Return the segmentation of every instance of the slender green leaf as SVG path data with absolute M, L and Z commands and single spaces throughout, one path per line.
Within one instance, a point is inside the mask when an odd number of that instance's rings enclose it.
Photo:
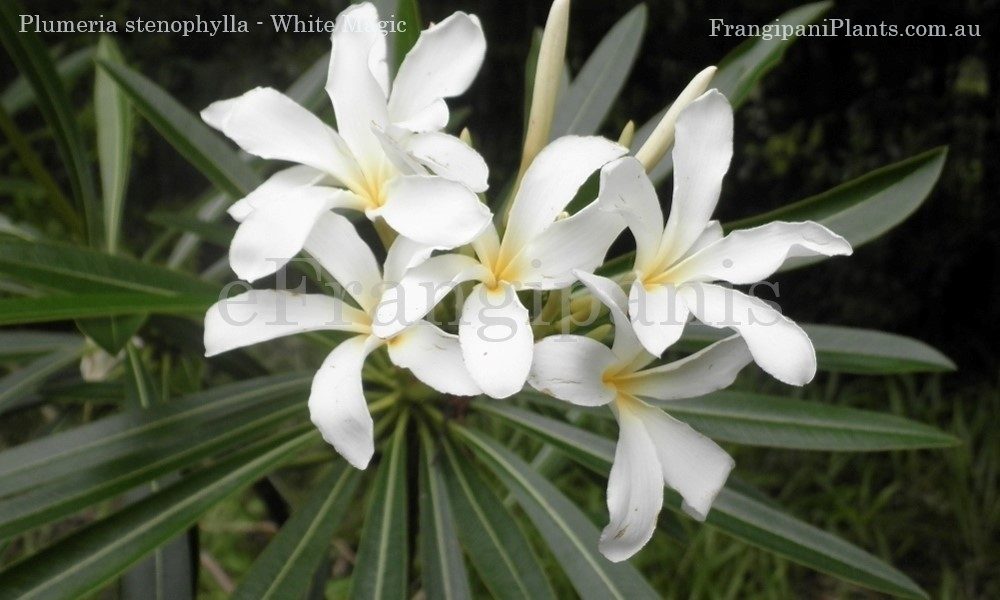
M 164 452 L 164 460 L 172 460 L 166 453 L 168 449 L 183 454 L 184 446 L 215 443 L 210 438 L 241 427 L 270 412 L 278 412 L 301 403 L 309 389 L 312 374 L 273 376 L 251 379 L 241 383 L 221 386 L 142 411 L 134 410 L 112 416 L 63 432 L 41 438 L 0 452 L 0 499 L 41 486 L 57 484 L 76 474 L 91 471 L 99 482 L 102 469 L 119 463 L 139 452 L 132 464 L 143 467 L 143 459 L 157 465 L 157 453 Z
M 451 599 L 472 598 L 469 580 L 457 534 L 455 521 L 443 471 L 443 457 L 427 429 L 421 426 L 420 433 L 421 449 L 419 466 L 420 492 L 419 496 L 420 526 L 421 577 L 425 591 L 430 598 Z
M 58 349 L 16 370 L 0 379 L 0 410 L 4 410 L 17 403 L 20 399 L 33 392 L 49 377 L 79 360 L 83 350 L 83 344 L 80 343 Z
M 130 166 L 134 129 L 133 113 L 127 99 L 121 90 L 105 72 L 97 70 L 95 77 L 94 99 L 98 154 L 103 205 L 105 249 L 113 255 L 117 251 Z M 112 36 L 103 35 L 98 42 L 96 56 L 102 61 L 124 65 L 124 59 Z
M 221 190 L 234 198 L 244 197 L 260 183 L 259 177 L 225 142 L 197 117 L 160 87 L 139 73 L 122 64 L 97 59 L 98 64 L 123 90 L 139 113 L 154 126 L 169 143 L 211 182 Z
M 418 0 L 398 0 L 397 10 L 395 21 L 406 24 L 406 29 L 392 35 L 394 39 L 394 64 L 397 71 L 406 56 L 417 42 L 421 32 L 422 24 Z
M 207 242 L 228 249 L 236 230 L 233 225 L 204 220 L 194 216 L 187 216 L 182 214 L 155 212 L 147 216 L 148 221 L 187 233 L 190 233 Z
M 907 337 L 874 330 L 813 324 L 800 324 L 812 341 L 817 353 L 818 365 L 821 370 L 858 374 L 885 374 L 950 371 L 955 369 L 954 363 L 938 351 L 923 342 Z M 677 349 L 692 350 L 703 347 L 731 334 L 728 329 L 715 329 L 692 322 L 686 327 L 684 336 L 678 344 Z
M 45 353 L 69 347 L 81 346 L 83 342 L 82 338 L 75 334 L 41 331 L 19 330 L 5 330 L 0 332 L 0 358 L 17 358 Z
M 216 286 L 184 273 L 140 262 L 130 258 L 110 255 L 97 251 L 65 244 L 0 240 L 0 273 L 41 289 L 75 294 L 88 293 L 126 292 L 172 296 L 183 294 L 210 294 L 218 292 Z
M 327 555 L 331 538 L 348 510 L 360 478 L 358 471 L 342 463 L 336 466 L 314 485 L 314 490 L 289 521 L 284 524 L 278 534 L 255 561 L 246 576 L 232 596 L 233 600 L 259 600 L 304 598 L 313 581 L 315 572 Z
M 315 60 L 286 90 L 286 95 L 299 104 L 313 112 L 318 112 L 330 106 L 329 97 L 326 93 L 325 88 L 329 70 L 330 54 L 328 53 Z
M 726 487 L 720 492 L 707 519 L 707 523 L 741 540 L 811 568 L 872 589 L 910 598 L 925 598 L 926 594 L 909 578 L 880 559 L 839 538 L 798 520 L 774 507 L 732 487 Z M 614 457 L 614 443 L 610 440 L 548 417 L 522 411 L 524 415 L 508 422 L 560 449 L 572 459 L 602 475 L 606 475 Z M 664 504 L 680 512 L 681 500 L 679 494 L 667 488 Z
M 483 479 L 479 477 L 473 464 L 460 454 L 445 440 L 442 447 L 448 462 L 446 473 L 459 537 L 475 569 L 493 597 L 499 600 L 519 600 L 525 598 L 540 600 L 554 600 L 555 595 L 538 559 L 518 523 Z
M 407 417 L 399 419 L 379 466 L 376 483 L 371 493 L 352 580 L 350 596 L 355 599 L 406 599 L 408 595 L 407 486 L 407 458 L 406 445 Z
M 108 318 L 92 319 L 80 319 L 76 321 L 77 326 L 80 331 L 108 353 L 116 356 L 139 331 L 147 320 L 147 314 L 138 314 L 112 316 Z
M 638 4 L 621 18 L 605 36 L 584 64 L 576 78 L 572 80 L 566 93 L 560 98 L 555 114 L 551 135 L 551 139 L 565 135 L 589 135 L 596 132 L 605 119 L 622 88 L 633 66 L 644 34 L 648 12 L 645 4 Z
M 773 221 L 817 221 L 844 237 L 856 248 L 879 237 L 909 217 L 929 196 L 942 171 L 947 153 L 947 148 L 938 148 L 881 168 L 815 196 L 782 207 L 770 212 L 726 224 L 726 230 L 750 228 Z M 788 261 L 781 270 L 788 270 L 821 261 L 825 257 L 800 257 Z
M 769 40 L 762 37 L 752 37 L 745 40 L 718 63 L 718 69 L 710 85 L 725 94 L 735 110 L 744 103 L 753 89 L 762 78 L 781 62 L 784 54 L 797 38 L 793 37 L 772 36 Z M 780 15 L 775 21 L 788 26 L 804 25 L 818 21 L 832 6 L 832 2 L 825 1 L 800 6 Z M 667 106 L 637 130 L 632 147 L 635 151 L 644 143 L 667 110 Z M 672 162 L 669 153 L 650 173 L 651 180 L 658 186 L 672 171 Z
M 453 424 L 453 429 L 517 498 L 518 502 L 543 537 L 578 593 L 584 600 L 613 598 L 625 600 L 660 597 L 628 562 L 611 563 L 597 551 L 599 531 L 580 510 L 554 486 L 504 446 L 472 430 Z
M 92 68 L 95 49 L 91 46 L 86 46 L 58 59 L 52 57 L 57 72 L 67 87 Z M 28 80 L 23 76 L 18 76 L 0 96 L 0 105 L 9 115 L 16 115 L 23 110 L 34 104 L 36 99 L 35 94 Z
M 182 315 L 186 314 L 195 315 L 202 313 L 219 298 L 215 295 L 199 295 L 189 294 L 178 296 L 170 296 L 155 294 L 117 293 L 89 293 L 75 296 L 71 295 L 50 296 L 37 298 L 0 299 L 0 325 L 24 324 L 125 315 L 168 314 Z M 114 340 L 121 341 L 121 337 L 116 336 Z
M 92 246 L 98 246 L 101 239 L 100 209 L 85 145 L 71 102 L 49 54 L 38 35 L 32 31 L 21 32 L 19 23 L 20 15 L 26 12 L 17 0 L 6 0 L 0 3 L 0 40 L 20 72 L 29 82 L 35 93 L 37 104 L 53 135 L 58 150 L 64 164 L 73 194 L 85 216 L 88 238 Z
M 133 407 L 143 409 L 147 409 L 159 402 L 159 395 L 152 377 L 144 362 L 139 349 L 133 344 L 129 343 L 126 347 L 126 353 L 125 357 L 127 366 L 126 373 L 126 383 L 127 397 Z
M 12 565 L 0 575 L 0 599 L 31 599 L 83 597 L 95 591 L 160 545 L 186 529 L 218 502 L 296 456 L 307 446 L 317 440 L 318 434 L 310 424 L 262 441 L 245 449 L 216 465 L 197 472 L 158 492 L 122 510 L 75 533 L 44 550 Z

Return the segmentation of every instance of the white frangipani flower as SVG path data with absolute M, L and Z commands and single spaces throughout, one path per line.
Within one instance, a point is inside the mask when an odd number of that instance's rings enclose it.
M 360 309 L 336 297 L 324 294 L 302 294 L 281 290 L 252 290 L 214 304 L 206 313 L 204 342 L 207 356 L 292 334 L 319 330 L 342 331 L 357 334 L 338 345 L 326 358 L 314 378 L 309 403 L 311 419 L 328 442 L 355 467 L 364 470 L 374 453 L 373 424 L 364 396 L 361 373 L 365 357 L 386 343 L 390 360 L 398 366 L 411 370 L 417 378 L 440 392 L 457 395 L 475 395 L 481 393 L 464 368 L 458 338 L 423 320 L 416 321 L 386 339 L 373 335 L 371 324 L 383 278 L 374 255 L 345 217 L 327 211 L 320 216 L 304 245 L 305 249 L 353 298 Z M 401 237 L 389 249 L 384 268 L 384 281 L 397 281 L 408 267 L 426 258 L 428 248 Z
M 656 357 L 644 351 L 626 316 L 627 300 L 619 286 L 607 279 L 581 272 L 578 279 L 610 310 L 615 330 L 611 349 L 592 338 L 576 335 L 555 335 L 536 343 L 529 383 L 541 392 L 581 406 L 609 405 L 619 424 L 619 437 L 608 483 L 607 499 L 610 521 L 600 536 L 599 549 L 609 559 L 616 562 L 630 558 L 650 540 L 662 505 L 664 483 L 681 494 L 685 511 L 698 520 L 704 520 L 735 463 L 715 442 L 641 398 L 664 401 L 695 397 L 729 386 L 751 357 L 744 341 L 738 336 L 729 337 L 681 360 L 646 369 Z
M 457 285 L 466 281 L 479 281 L 464 301 L 459 329 L 462 351 L 469 373 L 487 395 L 503 399 L 521 390 L 530 369 L 533 339 L 528 310 L 520 302 L 515 292 L 526 289 L 551 290 L 565 287 L 575 282 L 574 269 L 590 271 L 600 265 L 611 243 L 625 227 L 623 220 L 599 209 L 596 201 L 568 218 L 558 219 L 588 177 L 606 163 L 623 155 L 627 149 L 601 137 L 568 136 L 555 140 L 539 153 L 524 175 L 510 209 L 508 223 L 502 239 L 491 224 L 472 244 L 476 256 L 445 254 L 434 257 L 408 271 L 396 285 L 385 290 L 372 330 L 381 337 L 391 336 L 403 326 L 421 318 Z
M 485 57 L 485 40 L 477 17 L 459 12 L 424 31 L 402 63 L 390 88 L 385 45 L 376 9 L 369 2 L 347 8 L 338 17 L 333 37 L 327 88 L 339 127 L 335 130 L 289 98 L 272 88 L 256 88 L 237 98 L 216 102 L 202 111 L 202 118 L 252 155 L 299 164 L 279 172 L 230 208 L 230 214 L 241 223 L 230 249 L 230 264 L 239 277 L 251 281 L 273 273 L 299 252 L 320 216 L 333 209 L 363 210 L 371 220 L 381 219 L 399 234 L 431 247 L 452 248 L 469 242 L 484 229 L 491 215 L 474 193 L 487 189 L 487 166 L 478 153 L 455 137 L 441 133 L 450 115 L 445 100 L 467 90 Z
M 754 297 L 711 282 L 724 281 L 733 284 L 753 284 L 774 273 L 788 258 L 813 255 L 849 255 L 853 251 L 846 240 L 816 222 L 776 222 L 724 235 L 719 222 L 711 220 L 732 154 L 733 123 L 732 110 L 724 95 L 712 89 L 686 107 L 678 116 L 673 156 L 674 174 L 673 198 L 669 218 L 666 223 L 655 191 L 641 163 L 630 156 L 604 166 L 601 177 L 610 192 L 601 196 L 601 208 L 622 215 L 635 238 L 637 248 L 629 297 L 629 315 L 637 336 L 646 350 L 658 356 L 679 338 L 690 315 L 713 328 L 734 328 L 745 340 L 756 362 L 767 372 L 787 384 L 801 385 L 813 379 L 816 369 L 815 351 L 806 333 L 772 306 Z

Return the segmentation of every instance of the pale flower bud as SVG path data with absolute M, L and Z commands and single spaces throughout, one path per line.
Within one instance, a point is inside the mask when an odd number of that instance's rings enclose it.
M 710 82 L 716 71 L 716 66 L 710 66 L 696 75 L 671 105 L 652 133 L 639 150 L 635 153 L 635 157 L 641 162 L 648 174 L 659 163 L 673 144 L 676 122 L 680 112 L 707 90 Z

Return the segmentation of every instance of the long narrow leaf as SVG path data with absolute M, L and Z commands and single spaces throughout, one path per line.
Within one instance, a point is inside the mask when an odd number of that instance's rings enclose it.
M 133 113 L 127 99 L 121 90 L 105 72 L 98 70 L 95 77 L 94 100 L 97 135 L 97 143 L 103 204 L 103 215 L 105 247 L 112 255 L 117 251 L 131 159 L 134 125 Z M 110 63 L 124 64 L 124 60 L 113 38 L 106 35 L 101 37 L 97 47 L 97 58 Z
M 360 478 L 358 471 L 341 463 L 315 484 L 314 489 L 307 500 L 283 526 L 277 535 L 254 562 L 247 575 L 232 595 L 233 600 L 263 600 L 293 598 L 304 598 L 313 580 L 316 570 L 327 555 L 331 538 L 347 511 Z
M 552 139 L 565 135 L 589 135 L 595 133 L 603 122 L 622 88 L 634 64 L 645 29 L 648 12 L 644 4 L 638 4 L 618 21 L 605 36 L 584 64 L 576 78 L 572 80 L 565 95 L 561 97 L 557 106 L 551 134 Z
M 99 59 L 98 64 L 121 88 L 130 99 L 133 105 L 161 134 L 183 156 L 210 181 L 222 191 L 234 198 L 245 196 L 260 183 L 259 177 L 225 142 L 197 117 L 160 87 L 139 73 L 124 65 Z
M 0 575 L 0 600 L 83 597 L 96 590 L 160 545 L 186 529 L 215 504 L 299 454 L 305 447 L 319 438 L 311 424 L 300 428 L 253 445 L 215 466 L 199 471 L 160 491 L 58 542 L 49 548 L 11 566 Z
M 419 467 L 420 489 L 419 500 L 420 522 L 420 545 L 423 586 L 429 598 L 463 599 L 472 597 L 467 573 L 458 539 L 451 501 L 443 473 L 443 457 L 427 429 L 422 427 L 420 431 L 420 462 Z
M 71 346 L 67 346 L 35 360 L 5 376 L 0 379 L 0 412 L 15 404 L 22 398 L 31 393 L 49 377 L 59 371 L 78 361 L 83 351 L 83 344 L 76 344 Z
M 37 298 L 0 299 L 0 325 L 25 324 L 125 315 L 167 314 L 174 315 L 201 315 L 218 297 L 210 294 L 171 296 L 155 294 L 115 293 L 96 293 L 92 294 L 50 296 Z
M 578 593 L 585 600 L 609 599 L 630 600 L 638 598 L 660 598 L 629 562 L 611 563 L 597 551 L 599 532 L 587 517 L 554 486 L 504 446 L 470 429 L 453 424 L 453 429 L 497 476 L 514 495 L 550 548 Z
M 53 58 L 57 72 L 67 88 L 85 73 L 92 69 L 95 50 L 94 46 L 85 46 L 59 59 Z M 28 80 L 23 76 L 19 76 L 0 95 L 0 106 L 10 115 L 16 115 L 23 110 L 34 104 L 36 100 L 35 94 Z
M 847 581 L 873 589 L 909 598 L 925 598 L 926 594 L 909 578 L 880 559 L 835 536 L 802 522 L 770 505 L 728 486 L 718 496 L 705 522 L 732 536 L 780 556 Z M 532 415 L 531 419 L 508 420 L 511 424 L 557 447 L 572 459 L 602 475 L 607 473 L 614 457 L 614 445 L 612 441 L 559 421 L 539 415 Z M 665 505 L 680 512 L 681 498 L 676 492 L 666 489 Z
M 407 470 L 406 433 L 408 420 L 404 417 L 399 420 L 379 465 L 376 483 L 371 493 L 351 586 L 350 597 L 356 599 L 404 599 L 408 597 L 407 497 Z
M 84 342 L 79 335 L 54 332 L 22 330 L 6 330 L 0 332 L 0 357 L 7 358 L 29 356 L 50 352 L 67 347 L 80 345 Z
M 518 600 L 529 597 L 538 600 L 555 600 L 555 595 L 538 559 L 518 523 L 496 495 L 479 476 L 469 459 L 457 453 L 446 439 L 441 447 L 448 462 L 447 479 L 455 509 L 454 514 L 459 537 L 475 569 L 493 597 L 499 600 Z

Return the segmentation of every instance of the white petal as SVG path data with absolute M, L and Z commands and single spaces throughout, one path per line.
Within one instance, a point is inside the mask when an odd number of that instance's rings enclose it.
M 320 216 L 304 244 L 304 248 L 358 303 L 367 312 L 373 308 L 382 291 L 382 277 L 375 257 L 368 245 L 358 234 L 353 225 L 343 216 L 327 211 Z
M 490 211 L 473 192 L 461 184 L 432 176 L 402 176 L 394 178 L 387 186 L 387 202 L 377 213 L 397 232 L 417 242 L 443 248 L 453 248 L 470 242 L 489 224 L 491 217 Z
M 488 275 L 486 269 L 476 260 L 468 256 L 456 254 L 446 254 L 433 257 L 408 270 L 399 281 L 386 280 L 387 286 L 375 311 L 373 330 L 378 337 L 388 338 L 423 318 L 443 298 L 462 282 L 482 278 Z
M 482 392 L 472 379 L 465 367 L 458 336 L 447 333 L 427 321 L 419 320 L 388 342 L 388 350 L 390 358 L 395 365 L 411 370 L 419 380 L 438 391 L 443 393 L 464 396 L 478 395 Z
M 603 210 L 616 212 L 624 218 L 636 241 L 636 268 L 642 271 L 651 269 L 653 260 L 657 254 L 664 228 L 663 215 L 656 192 L 641 163 L 631 156 L 627 156 L 606 165 L 601 169 L 600 191 L 597 201 Z
M 410 134 L 400 141 L 407 152 L 417 161 L 434 173 L 447 179 L 461 183 L 474 192 L 480 193 L 488 190 L 488 167 L 481 155 L 471 147 L 456 137 L 441 132 L 427 132 L 429 133 Z
M 353 194 L 336 188 L 306 187 L 291 192 L 282 197 L 270 200 L 248 215 L 238 228 L 231 243 L 229 254 L 230 264 L 233 270 L 240 278 L 251 282 L 274 273 L 301 251 L 311 230 L 322 215 L 331 209 L 355 201 Z
M 680 291 L 685 303 L 699 321 L 716 328 L 734 328 L 744 338 L 756 363 L 775 378 L 790 385 L 803 385 L 812 380 L 816 371 L 816 357 L 814 348 L 808 336 L 799 326 L 763 301 L 734 290 L 706 283 L 691 283 L 681 286 Z
M 679 339 L 689 318 L 689 310 L 682 297 L 678 295 L 676 287 L 671 284 L 658 284 L 647 286 L 636 280 L 631 286 L 629 298 L 629 313 L 632 325 L 641 343 L 647 351 L 656 356 L 661 356 L 665 350 Z
M 715 209 L 721 189 L 723 177 L 728 169 L 732 155 L 733 125 L 732 109 L 725 97 L 716 90 L 711 90 L 682 110 L 676 125 L 676 139 L 673 151 L 674 183 L 672 206 L 664 234 L 665 242 L 670 245 L 665 254 L 669 264 L 682 256 L 703 232 Z
M 286 291 L 268 290 L 251 290 L 244 293 L 218 302 L 208 309 L 205 316 L 204 342 L 207 356 L 213 356 L 230 350 L 297 333 L 320 330 L 367 332 L 367 316 L 337 298 L 321 294 L 298 294 Z
M 308 403 L 311 419 L 326 441 L 330 444 L 353 466 L 359 469 L 366 469 L 374 453 L 373 424 L 364 395 L 361 373 L 365 358 L 380 342 L 369 336 L 357 336 L 343 342 L 328 355 L 314 377 Z
M 672 400 L 697 397 L 727 387 L 733 383 L 741 369 L 751 362 L 752 358 L 744 340 L 737 335 L 717 342 L 683 359 L 645 370 L 617 380 L 617 385 L 622 392 L 641 397 L 659 400 Z
M 659 409 L 637 401 L 640 405 L 641 419 L 655 447 L 666 485 L 677 491 L 682 496 L 684 512 L 699 520 L 705 519 L 717 495 L 724 485 L 735 463 L 731 457 L 711 439 L 699 433 L 686 424 L 668 415 Z
M 441 129 L 447 124 L 448 116 L 447 107 L 441 99 L 460 95 L 470 86 L 482 63 L 485 54 L 486 42 L 478 18 L 461 12 L 457 12 L 422 32 L 417 42 L 404 59 L 395 78 L 389 104 L 390 117 L 393 122 L 414 131 L 428 131 Z
M 383 280 L 390 284 L 399 282 L 407 271 L 427 260 L 435 249 L 434 247 L 416 242 L 405 237 L 399 235 L 388 250 L 383 267 Z
M 387 85 L 386 42 L 378 27 L 379 22 L 378 15 L 373 5 L 366 3 L 347 8 L 337 18 L 334 32 L 331 37 L 332 47 L 326 90 L 332 101 L 340 133 L 364 168 L 368 169 L 374 166 L 383 155 L 380 144 L 372 131 L 372 126 L 385 127 L 388 122 L 386 91 Z
M 331 128 L 310 112 L 276 90 L 269 88 L 255 88 L 239 97 L 214 103 L 201 112 L 201 116 L 208 124 L 222 132 L 248 153 L 267 159 L 290 161 L 310 166 L 333 176 L 341 183 L 349 185 L 359 180 L 359 168 L 343 139 Z
M 275 173 L 249 194 L 231 205 L 227 210 L 228 214 L 239 223 L 245 220 L 253 210 L 292 191 L 317 184 L 328 177 L 325 173 L 314 168 L 304 165 L 295 165 Z M 359 199 L 358 209 L 362 206 Z
M 528 379 L 530 385 L 541 392 L 571 403 L 584 406 L 598 406 L 606 404 L 614 399 L 616 392 L 602 381 L 605 371 L 619 359 L 608 347 L 593 339 L 577 335 L 552 335 L 535 344 L 532 366 Z
M 609 475 L 607 497 L 610 521 L 601 534 L 599 548 L 603 555 L 613 562 L 626 560 L 640 550 L 652 537 L 663 500 L 663 478 L 655 447 L 640 417 L 626 405 L 614 410 L 619 423 L 620 431 L 613 464 Z
M 633 362 L 645 353 L 635 333 L 627 315 L 628 307 L 628 300 L 619 285 L 611 280 L 597 275 L 576 271 L 575 274 L 590 292 L 609 309 L 615 328 L 614 340 L 612 350 L 622 363 L 628 364 Z
M 557 221 L 530 242 L 517 258 L 517 277 L 522 287 L 530 289 L 557 289 L 569 286 L 577 279 L 572 270 L 591 272 L 602 264 L 609 248 L 624 228 L 624 222 L 615 215 L 599 210 L 597 203 L 592 203 L 571 217 Z
M 623 155 L 626 151 L 624 147 L 600 137 L 565 136 L 552 142 L 544 148 L 532 162 L 526 172 L 511 206 L 508 223 L 503 242 L 504 253 L 511 257 L 536 236 L 552 224 L 577 193 L 580 187 L 595 171 L 608 162 Z
M 724 238 L 724 231 L 721 224 L 718 220 L 711 220 L 701 234 L 690 247 L 684 257 L 685 259 L 714 243 Z
M 788 258 L 816 255 L 832 256 L 852 254 L 851 246 L 845 239 L 816 222 L 789 223 L 783 222 L 773 222 L 751 229 L 734 231 L 719 241 L 703 249 L 675 266 L 671 271 L 683 280 L 726 281 L 736 284 L 754 283 L 772 275 Z
M 484 393 L 495 398 L 506 398 L 520 391 L 523 387 L 531 367 L 533 339 L 528 312 L 521 304 L 512 286 L 505 283 L 490 291 L 483 283 L 476 285 L 463 305 L 459 334 L 464 359 L 469 372 Z

